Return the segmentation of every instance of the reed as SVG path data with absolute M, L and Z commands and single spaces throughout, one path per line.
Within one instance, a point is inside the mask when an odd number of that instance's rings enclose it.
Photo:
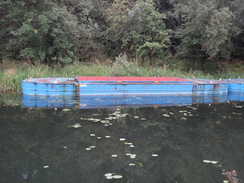
M 244 78 L 244 71 L 240 70 L 240 67 L 230 67 L 224 72 L 218 74 L 208 73 L 202 71 L 189 69 L 187 70 L 181 67 L 183 66 L 163 68 L 165 67 L 143 67 L 138 65 L 133 62 L 129 62 L 126 57 L 120 56 L 115 61 L 113 65 L 79 63 L 79 62 L 59 68 L 46 66 L 48 65 L 33 66 L 22 63 L 17 62 L 5 63 L 0 64 L 0 79 L 0 92 L 10 92 L 21 93 L 21 81 L 27 78 L 58 77 L 68 77 L 72 78 L 76 76 L 144 76 L 148 77 L 152 76 L 165 77 L 172 77 L 193 78 L 212 79 L 216 79 L 223 78 L 221 79 L 234 78 Z
M 103 65 L 89 65 L 78 63 L 73 63 L 75 64 L 65 66 L 61 68 L 55 68 L 47 66 L 48 65 L 32 66 L 24 64 L 20 64 L 16 63 L 15 65 L 11 63 L 11 67 L 12 68 L 3 66 L 5 64 L 0 64 L 0 68 L 2 71 L 0 74 L 1 81 L 0 82 L 0 91 L 9 92 L 15 92 L 20 93 L 21 89 L 21 81 L 28 78 L 59 77 L 71 77 L 71 78 L 79 75 L 84 76 L 105 76 L 108 74 L 109 66 Z

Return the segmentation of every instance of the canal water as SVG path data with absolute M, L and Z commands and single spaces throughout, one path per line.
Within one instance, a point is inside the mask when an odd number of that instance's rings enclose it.
M 106 183 L 220 183 L 228 179 L 227 174 L 234 179 L 244 180 L 244 103 L 236 102 L 213 104 L 197 104 L 184 106 L 119 108 L 82 109 L 74 108 L 39 108 L 23 107 L 18 96 L 14 98 L 3 97 L 0 101 L 0 182 L 7 183 Z

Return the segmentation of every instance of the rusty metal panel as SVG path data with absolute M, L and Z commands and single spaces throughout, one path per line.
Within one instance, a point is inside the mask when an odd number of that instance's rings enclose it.
M 23 94 L 34 95 L 56 95 L 60 96 L 65 95 L 70 95 L 72 96 L 77 94 L 78 90 L 78 88 L 76 84 L 77 82 L 72 78 L 31 78 L 22 81 L 22 92 Z

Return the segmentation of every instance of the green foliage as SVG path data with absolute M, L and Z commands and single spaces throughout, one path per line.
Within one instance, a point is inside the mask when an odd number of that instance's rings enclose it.
M 20 59 L 26 59 L 29 63 L 37 61 L 51 64 L 56 63 L 67 64 L 73 62 L 78 56 L 78 52 L 82 53 L 81 48 L 91 43 L 87 41 L 91 38 L 91 29 L 89 21 L 84 21 L 85 17 L 82 19 L 80 15 L 84 13 L 87 17 L 89 9 L 85 8 L 83 12 L 75 12 L 75 15 L 71 12 L 72 8 L 60 4 L 56 4 L 55 1 L 48 0 L 40 1 L 34 1 L 30 2 L 26 0 L 22 1 L 19 0 L 11 3 L 9 2 L 5 7 L 7 8 L 6 15 L 1 15 L 6 18 L 3 22 L 5 25 L 4 33 L 8 38 L 5 43 L 7 44 L 6 51 L 12 57 Z M 77 5 L 74 0 L 72 2 L 74 6 Z M 82 3 L 79 7 L 83 7 Z M 10 25 L 9 22 L 13 22 Z
M 174 0 L 170 0 L 174 5 L 174 14 L 180 25 L 177 29 L 176 34 L 181 41 L 180 45 L 178 47 L 178 51 L 177 55 L 181 57 L 202 60 L 208 58 L 212 60 L 221 59 L 228 60 L 233 46 L 233 42 L 231 40 L 239 34 L 240 32 L 235 22 L 235 12 L 231 9 L 234 2 L 238 2 L 234 0 L 231 4 L 229 1 L 220 1 L 214 0 L 208 1 L 193 0 L 186 2 Z
M 213 59 L 219 56 L 226 59 L 229 59 L 231 50 L 231 36 L 232 38 L 231 28 L 233 27 L 234 21 L 234 14 L 228 9 L 230 8 L 223 8 L 218 11 L 219 10 L 214 10 L 206 27 L 205 36 L 206 37 L 203 43 L 202 48 L 206 52 L 210 59 Z
M 111 75 L 116 76 L 136 76 L 140 75 L 140 71 L 138 65 L 132 62 L 129 62 L 127 57 L 126 54 L 122 54 L 124 55 L 119 55 L 119 56 L 115 58 L 115 62 L 112 67 L 111 70 Z
M 137 5 L 140 11 L 139 12 L 137 16 L 141 18 L 141 22 L 137 21 L 138 25 L 136 26 L 140 27 L 140 35 L 142 35 L 137 37 L 140 39 L 134 40 L 134 41 L 139 43 L 136 50 L 143 59 L 146 55 L 150 60 L 150 65 L 154 64 L 152 60 L 153 58 L 158 57 L 163 54 L 165 48 L 167 48 L 170 43 L 169 37 L 169 32 L 165 27 L 164 20 L 166 17 L 165 15 L 160 13 L 156 11 L 152 0 L 146 0 L 145 2 L 141 1 Z M 132 16 L 131 18 L 135 19 L 136 18 Z
M 109 10 L 108 19 L 109 23 L 109 27 L 106 31 L 107 37 L 112 41 L 116 41 L 118 46 L 124 49 L 124 51 L 129 55 L 136 56 L 137 54 L 144 59 L 145 57 L 150 59 L 152 66 L 153 62 L 153 59 L 156 58 L 163 53 L 164 49 L 168 46 L 170 42 L 169 37 L 169 31 L 165 27 L 164 20 L 166 16 L 156 11 L 152 0 L 142 0 L 144 1 L 139 1 L 134 4 L 129 1 L 125 1 L 121 2 L 115 1 L 112 6 Z
M 74 54 L 76 47 L 79 43 L 77 41 L 79 37 L 77 29 L 77 23 L 76 18 L 69 13 L 65 7 L 58 7 L 54 5 L 49 9 L 49 3 L 42 2 L 41 5 L 37 3 L 35 5 L 35 11 L 28 11 L 24 12 L 24 17 L 21 26 L 10 32 L 11 38 L 9 41 L 9 50 L 15 49 L 16 52 L 19 52 L 19 57 L 24 58 L 28 60 L 28 62 L 32 61 L 33 62 L 37 60 L 43 61 L 45 60 L 50 63 L 55 62 L 60 62 L 64 64 L 72 62 L 74 58 Z M 43 7 L 47 6 L 45 11 L 40 11 Z
M 39 65 L 39 63 L 64 65 L 75 61 L 94 60 L 97 58 L 113 57 L 125 52 L 129 59 L 134 60 L 141 65 L 160 65 L 164 64 L 173 65 L 175 60 L 169 58 L 169 50 L 172 58 L 176 51 L 176 56 L 188 60 L 192 60 L 193 65 L 199 65 L 195 62 L 203 63 L 207 60 L 211 60 L 216 62 L 227 60 L 232 57 L 243 58 L 244 32 L 244 16 L 243 12 L 244 0 L 211 0 L 207 1 L 195 0 L 182 1 L 176 0 L 111 0 L 107 1 L 103 0 L 44 0 L 40 1 L 34 0 L 5 0 L 0 2 L 0 62 L 7 57 L 26 61 L 30 64 Z

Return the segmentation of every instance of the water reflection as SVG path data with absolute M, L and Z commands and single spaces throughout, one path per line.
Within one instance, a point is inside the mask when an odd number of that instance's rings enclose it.
M 223 182 L 224 178 L 221 174 L 223 168 L 230 170 L 236 169 L 239 179 L 244 180 L 244 170 L 243 163 L 244 159 L 243 128 L 243 114 L 244 103 L 230 103 L 226 104 L 202 105 L 148 108 L 126 108 L 94 109 L 79 110 L 75 108 L 69 111 L 58 109 L 23 108 L 19 106 L 9 106 L 1 105 L 0 112 L 0 144 L 0 154 L 1 160 L 0 182 L 65 182 L 104 183 L 108 182 L 135 183 L 176 183 L 186 183 L 190 182 L 207 183 Z M 109 180 L 103 175 L 107 173 L 122 175 L 122 178 Z M 205 159 L 218 161 L 224 167 L 202 163 Z M 76 123 L 79 127 L 73 128 Z M 157 158 L 151 155 L 158 154 Z
M 42 108 L 59 107 L 75 107 L 80 109 L 99 108 L 106 108 L 127 107 L 142 107 L 165 106 L 180 106 L 196 104 L 222 103 L 228 100 L 226 95 L 166 95 L 143 95 L 139 96 L 131 95 L 106 95 L 82 96 L 78 97 L 68 96 L 42 96 L 26 95 L 22 95 L 22 105 L 26 107 L 38 107 Z

